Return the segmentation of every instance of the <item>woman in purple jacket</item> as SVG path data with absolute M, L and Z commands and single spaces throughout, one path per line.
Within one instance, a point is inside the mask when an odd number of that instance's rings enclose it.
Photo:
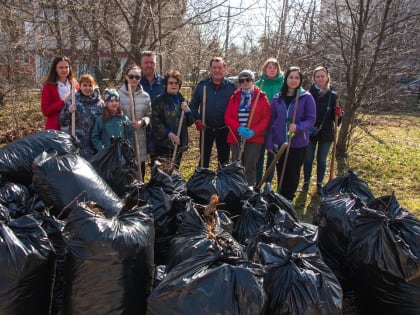
M 302 73 L 298 67 L 290 67 L 285 74 L 285 80 L 279 93 L 274 96 L 271 105 L 272 116 L 270 126 L 267 132 L 267 143 L 266 147 L 270 154 L 275 154 L 275 152 L 283 143 L 288 142 L 290 148 L 287 160 L 283 181 L 281 187 L 279 182 L 285 158 L 284 154 L 276 166 L 278 182 L 278 186 L 277 191 L 289 200 L 293 199 L 298 186 L 301 168 L 304 160 L 305 150 L 309 143 L 309 135 L 311 127 L 313 127 L 316 120 L 316 104 L 311 94 L 301 88 L 302 80 Z M 293 115 L 297 99 L 296 119 L 293 122 Z

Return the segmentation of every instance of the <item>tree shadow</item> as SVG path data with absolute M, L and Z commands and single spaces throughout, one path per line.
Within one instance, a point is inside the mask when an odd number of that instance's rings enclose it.
M 319 206 L 321 198 L 319 194 L 315 190 L 311 191 L 300 191 L 297 196 L 295 200 L 295 209 L 297 213 L 298 219 L 304 222 L 312 224 L 314 217 L 318 211 Z
M 297 197 L 296 195 L 294 207 L 296 211 L 298 219 L 303 221 L 304 220 L 305 212 L 305 208 L 308 196 L 308 190 L 304 191 L 302 191 L 298 192 Z
M 305 222 L 313 224 L 316 216 L 318 214 L 321 197 L 318 193 L 313 193 L 311 197 L 311 198 L 310 202 L 306 208 L 305 215 Z

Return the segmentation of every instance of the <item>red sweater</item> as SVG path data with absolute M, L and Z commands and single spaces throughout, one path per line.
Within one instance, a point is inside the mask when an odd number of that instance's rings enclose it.
M 51 129 L 60 130 L 59 119 L 59 115 L 61 110 L 64 106 L 64 101 L 60 99 L 57 86 L 56 84 L 46 83 L 42 87 L 41 102 L 41 108 L 42 112 L 46 118 L 45 129 Z M 76 84 L 76 90 L 80 89 L 79 88 L 78 84 Z
M 261 91 L 251 123 L 250 128 L 255 132 L 255 136 L 245 141 L 247 142 L 259 144 L 264 144 L 264 135 L 269 125 L 271 118 L 271 111 L 269 103 L 265 93 Z M 240 126 L 239 122 L 238 113 L 241 97 L 241 90 L 238 88 L 230 98 L 228 104 L 225 114 L 225 122 L 229 130 L 227 138 L 227 142 L 230 144 L 237 144 L 239 138 L 237 130 Z M 258 92 L 258 87 L 254 86 L 254 92 L 250 108 L 250 118 Z

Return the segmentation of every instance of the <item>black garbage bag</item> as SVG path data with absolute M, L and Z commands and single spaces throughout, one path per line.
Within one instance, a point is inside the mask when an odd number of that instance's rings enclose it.
M 268 191 L 264 191 L 263 194 L 264 199 L 266 200 L 268 204 L 274 204 L 278 206 L 281 209 L 287 212 L 293 219 L 298 220 L 297 215 L 297 213 L 291 201 L 287 199 L 282 195 L 272 190 Z
M 244 202 L 244 204 L 242 207 L 242 211 L 237 220 L 235 221 L 233 235 L 236 240 L 243 245 L 247 245 L 249 239 L 260 227 L 264 226 L 266 222 L 267 208 L 267 204 L 263 198 L 259 194 L 255 194 L 250 200 Z
M 28 213 L 28 209 L 27 204 L 30 197 L 30 194 L 28 189 L 25 185 L 8 182 L 4 182 L 6 183 L 0 185 L 0 204 L 1 204 L 7 207 L 12 218 L 17 218 Z
M 130 145 L 129 141 L 116 137 L 110 145 L 92 157 L 89 161 L 97 172 L 113 190 L 119 197 L 123 197 L 128 190 L 129 186 L 137 176 L 137 164 L 133 148 Z
M 223 212 L 215 211 L 213 218 L 207 218 L 203 215 L 205 207 L 198 204 L 191 204 L 188 210 L 181 217 L 176 236 L 171 240 L 170 247 L 170 254 L 168 259 L 167 270 L 170 270 L 178 264 L 186 259 L 200 255 L 207 252 L 221 252 L 227 255 L 235 257 L 245 257 L 242 247 L 225 228 L 229 229 L 232 225 L 231 221 Z
M 348 246 L 355 219 L 357 217 L 359 209 L 365 205 L 356 195 L 350 194 L 340 194 L 333 196 L 328 196 L 322 199 L 320 203 L 318 215 L 318 232 L 319 230 L 318 245 L 325 262 L 332 270 L 339 280 L 344 291 L 352 290 L 349 280 L 350 280 L 346 262 L 348 253 Z
M 420 285 L 420 221 L 413 215 L 399 205 L 394 196 L 385 196 L 372 202 L 367 206 L 360 209 L 354 223 L 350 238 L 348 249 L 348 261 L 354 273 L 360 268 L 367 266 L 371 266 L 385 273 L 402 280 Z
M 170 243 L 171 239 L 175 236 L 177 228 L 177 216 L 186 210 L 190 201 L 190 197 L 186 196 L 186 191 L 181 183 L 183 180 L 177 173 L 169 174 L 157 167 L 153 167 L 150 181 L 142 186 L 135 187 L 131 186 L 130 198 L 133 199 L 143 200 L 152 206 L 152 213 L 154 218 L 155 232 L 155 264 L 160 265 L 166 265 L 168 259 Z
M 205 253 L 196 257 L 192 257 L 176 266 L 153 291 L 148 299 L 148 315 L 175 314 L 191 315 L 204 314 L 255 315 L 264 314 L 266 298 L 263 288 L 263 274 L 261 266 L 247 262 L 237 258 L 225 258 L 219 253 Z
M 258 246 L 258 252 L 259 260 L 264 264 L 266 271 L 264 278 L 264 288 L 268 296 L 268 305 L 266 314 L 273 315 L 287 314 L 292 315 L 312 315 L 319 314 L 338 315 L 342 314 L 342 301 L 343 297 L 341 288 L 339 282 L 333 273 L 317 253 L 303 254 L 293 253 L 282 247 L 272 244 L 271 245 L 260 243 Z
M 255 261 L 258 257 L 257 253 L 258 243 L 271 244 L 281 246 L 294 253 L 314 253 L 318 252 L 317 242 L 318 236 L 318 228 L 311 224 L 295 221 L 288 212 L 282 210 L 272 203 L 268 208 L 267 214 L 268 220 L 266 224 L 254 233 L 254 234 L 249 240 L 246 250 L 248 257 L 251 261 Z
M 153 289 L 157 287 L 166 276 L 167 274 L 166 269 L 166 265 L 157 265 L 155 268 L 154 274 L 153 285 Z
M 187 183 L 187 187 L 188 195 L 196 202 L 200 204 L 207 204 L 209 201 L 212 195 L 216 194 L 220 197 L 220 202 L 224 204 L 223 208 L 233 215 L 239 214 L 241 210 L 241 201 L 245 199 L 245 195 L 248 189 L 248 185 L 246 179 L 244 169 L 239 162 L 236 162 L 225 166 L 217 173 L 211 170 L 204 168 L 197 168 Z
M 367 206 L 360 209 L 354 223 L 349 242 L 347 259 L 346 263 L 350 270 L 350 275 L 357 297 L 359 313 L 364 315 L 373 313 L 388 314 L 398 314 L 411 315 L 420 314 L 420 221 L 413 215 L 399 205 L 395 197 L 391 195 L 378 198 L 370 202 Z
M 20 183 L 26 185 L 30 185 L 32 181 L 32 163 L 35 158 L 44 151 L 55 151 L 59 154 L 72 153 L 77 153 L 79 150 L 79 142 L 72 136 L 62 131 L 50 130 L 46 130 L 31 134 L 23 138 L 17 140 L 1 148 L 0 149 L 0 173 L 3 177 L 3 181 L 8 181 L 16 183 Z
M 146 300 L 151 291 L 154 271 L 153 251 L 154 235 L 153 218 L 149 212 L 150 206 L 141 206 L 125 212 L 120 213 L 117 217 L 107 218 L 95 204 L 78 204 L 70 214 L 66 223 L 63 234 L 67 248 L 65 262 L 65 314 L 146 314 Z
M 64 268 L 65 248 L 65 244 L 64 239 L 62 234 L 64 227 L 64 221 L 58 220 L 55 217 L 44 214 L 45 213 L 34 212 L 33 215 L 34 217 L 45 231 L 54 249 L 56 255 L 55 264 L 55 274 L 53 288 L 51 310 L 51 314 L 62 314 L 64 305 Z
M 121 210 L 123 203 L 119 198 L 106 183 L 97 173 L 88 161 L 77 154 L 71 154 L 59 155 L 54 152 L 48 153 L 44 152 L 34 160 L 33 189 L 40 197 L 47 207 L 51 207 L 50 213 L 60 219 L 65 219 L 77 201 L 93 201 L 99 204 L 101 208 L 105 211 L 107 217 L 111 217 L 117 214 Z
M 352 171 L 348 171 L 348 172 L 345 176 L 337 177 L 326 184 L 321 190 L 321 195 L 324 197 L 328 195 L 340 194 L 348 193 L 352 193 L 358 196 L 362 201 L 367 202 L 372 200 L 375 198 L 373 194 L 370 190 L 367 183 L 359 178 L 356 173 Z
M 0 221 L 0 314 L 4 315 L 27 314 L 49 314 L 54 274 L 55 253 L 46 233 L 35 219 L 29 215 L 27 215 L 8 222 Z
M 11 219 L 10 213 L 7 207 L 6 207 L 1 204 L 0 205 L 0 221 L 8 222 L 11 221 L 12 217 Z

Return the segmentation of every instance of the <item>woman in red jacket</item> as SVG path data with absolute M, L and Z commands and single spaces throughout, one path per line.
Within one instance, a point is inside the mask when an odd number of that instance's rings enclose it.
M 60 130 L 59 119 L 59 115 L 66 102 L 71 99 L 71 82 L 76 79 L 71 68 L 69 58 L 62 56 L 58 57 L 55 57 L 50 68 L 49 73 L 42 89 L 41 100 L 41 108 L 42 112 L 46 118 L 45 129 L 51 129 Z M 80 89 L 76 82 L 76 90 Z
M 238 161 L 243 143 L 243 151 L 241 161 L 245 169 L 246 178 L 249 186 L 254 186 L 256 183 L 256 164 L 258 160 L 261 147 L 264 143 L 264 135 L 269 125 L 271 117 L 270 105 L 265 93 L 261 91 L 254 84 L 255 77 L 253 72 L 249 70 L 243 70 L 238 76 L 239 87 L 230 98 L 225 114 L 225 122 L 229 129 L 227 138 L 232 154 L 232 161 Z M 257 104 L 254 103 L 258 96 Z

